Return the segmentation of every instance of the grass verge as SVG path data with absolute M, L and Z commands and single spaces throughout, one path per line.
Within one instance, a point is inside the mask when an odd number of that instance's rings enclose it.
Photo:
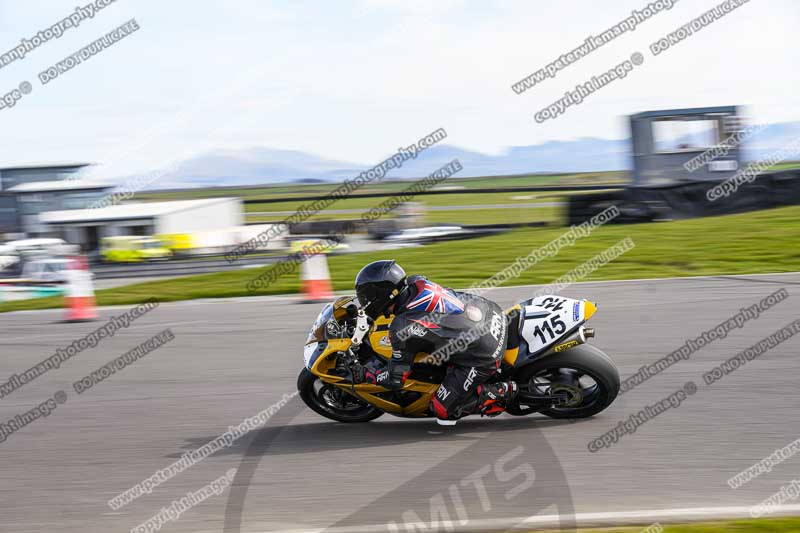
M 800 518 L 785 518 L 742 520 L 681 524 L 662 524 L 663 533 L 796 533 L 800 533 Z M 646 526 L 634 526 L 632 527 L 600 528 L 579 529 L 578 533 L 637 533 L 645 530 Z M 528 533 L 555 533 L 555 531 L 532 531 Z
M 564 208 L 558 207 L 538 207 L 536 208 L 499 209 L 458 209 L 442 211 L 427 211 L 424 216 L 425 223 L 430 225 L 447 224 L 470 225 L 493 224 L 508 224 L 526 222 L 546 222 L 558 226 L 564 225 Z M 320 220 L 358 220 L 361 216 L 357 214 L 347 214 L 336 213 L 315 215 L 308 218 L 309 221 Z M 279 222 L 285 220 L 286 216 L 247 215 L 247 221 L 260 223 Z

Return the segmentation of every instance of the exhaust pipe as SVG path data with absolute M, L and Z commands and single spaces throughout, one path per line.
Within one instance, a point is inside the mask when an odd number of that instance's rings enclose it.
M 585 328 L 584 326 L 580 326 L 577 331 L 553 347 L 553 351 L 557 353 L 587 342 L 587 339 L 595 337 L 595 332 L 594 328 Z

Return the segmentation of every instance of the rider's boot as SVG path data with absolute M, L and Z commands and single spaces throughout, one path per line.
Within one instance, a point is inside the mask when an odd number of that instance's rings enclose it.
M 477 390 L 478 398 L 476 413 L 480 413 L 483 416 L 495 416 L 505 411 L 507 407 L 511 404 L 518 394 L 518 387 L 516 383 L 512 381 L 480 385 Z

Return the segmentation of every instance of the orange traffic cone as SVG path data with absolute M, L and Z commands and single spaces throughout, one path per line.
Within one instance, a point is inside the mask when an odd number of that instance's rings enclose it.
M 82 322 L 95 320 L 99 316 L 95 307 L 95 301 L 91 274 L 88 268 L 88 264 L 84 256 L 75 256 L 71 264 L 71 268 L 67 272 L 68 285 L 66 293 L 67 307 L 67 312 L 64 322 Z
M 327 301 L 332 299 L 333 295 L 332 287 L 326 257 L 324 253 L 308 255 L 306 259 L 301 266 L 301 278 L 304 297 L 304 302 L 308 303 L 322 301 Z

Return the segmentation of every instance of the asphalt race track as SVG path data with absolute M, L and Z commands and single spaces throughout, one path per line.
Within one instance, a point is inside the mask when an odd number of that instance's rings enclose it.
M 266 424 L 115 512 L 106 501 L 292 392 L 302 364 L 302 345 L 320 304 L 301 305 L 294 297 L 212 300 L 163 304 L 116 334 L 0 399 L 0 421 L 4 422 L 63 391 L 68 398 L 47 417 L 36 420 L 0 442 L 0 530 L 17 532 L 127 532 L 189 492 L 195 491 L 236 467 L 235 486 L 200 503 L 160 529 L 170 532 L 259 532 L 297 530 L 407 531 L 401 523 L 420 518 L 433 531 L 446 530 L 430 524 L 432 508 L 465 531 L 476 531 L 532 515 L 750 506 L 773 494 L 797 474 L 800 457 L 792 458 L 735 491 L 725 483 L 728 478 L 800 437 L 800 338 L 790 339 L 711 386 L 704 385 L 701 374 L 800 316 L 800 274 L 576 284 L 561 293 L 598 302 L 598 312 L 589 324 L 598 331 L 593 343 L 616 359 L 623 379 L 776 290 L 786 287 L 791 297 L 617 399 L 611 408 L 595 418 L 574 423 L 537 416 L 466 420 L 445 431 L 430 420 L 401 420 L 386 416 L 364 425 L 330 423 L 302 406 L 296 396 Z M 60 324 L 61 310 L 0 314 L 0 378 L 25 370 L 104 323 Z M 586 445 L 636 411 L 671 394 L 691 379 L 699 389 L 676 409 L 667 410 L 609 448 L 590 453 Z M 175 339 L 79 395 L 71 384 L 168 327 Z M 536 288 L 516 287 L 494 291 L 489 295 L 505 306 L 529 296 Z M 101 309 L 103 321 L 127 308 Z

